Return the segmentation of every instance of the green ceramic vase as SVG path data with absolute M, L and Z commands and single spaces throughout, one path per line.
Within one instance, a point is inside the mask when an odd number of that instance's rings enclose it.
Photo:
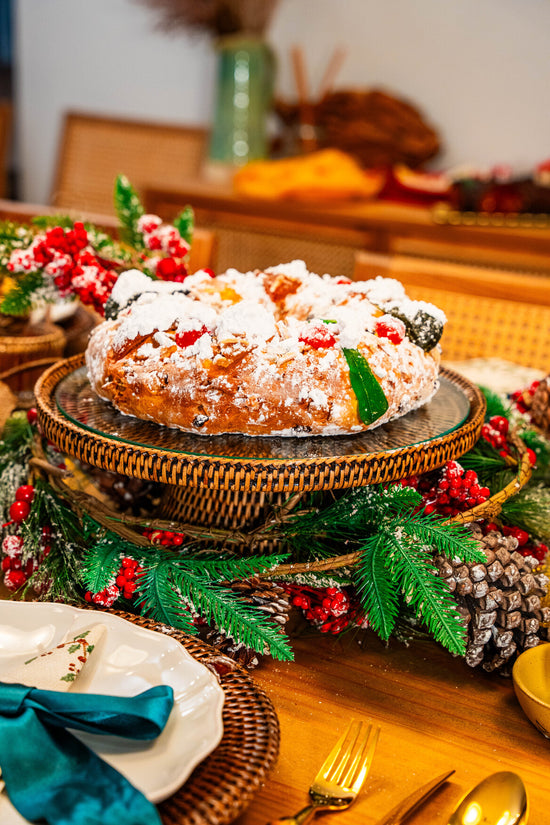
M 217 96 L 209 152 L 209 158 L 211 162 L 240 167 L 249 161 L 268 157 L 267 118 L 272 106 L 275 71 L 275 62 L 273 52 L 263 39 L 250 36 L 235 35 L 221 39 L 217 44 L 218 69 Z

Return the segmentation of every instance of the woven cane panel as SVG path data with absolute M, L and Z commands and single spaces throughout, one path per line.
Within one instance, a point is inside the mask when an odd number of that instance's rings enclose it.
M 266 779 L 277 758 L 279 745 L 279 723 L 272 704 L 264 692 L 256 686 L 249 674 L 214 648 L 193 637 L 166 625 L 130 614 L 113 611 L 117 615 L 141 627 L 168 635 L 180 642 L 193 657 L 216 673 L 225 694 L 223 713 L 223 737 L 219 746 L 196 768 L 183 786 L 172 796 L 158 806 L 163 825 L 227 825 L 243 812 Z
M 411 297 L 430 302 L 443 309 L 448 319 L 441 343 L 443 360 L 463 360 L 479 357 L 498 357 L 529 367 L 550 371 L 550 307 L 484 297 L 411 285 L 406 288 Z
M 196 177 L 200 169 L 207 138 L 206 130 L 151 123 L 75 114 L 67 114 L 58 160 L 57 178 L 54 184 L 51 201 L 54 205 L 83 212 L 95 212 L 110 215 L 114 213 L 113 200 L 113 185 L 117 175 L 125 174 L 142 196 L 147 187 L 182 188 L 190 177 Z
M 157 481 L 165 484 L 223 490 L 236 490 L 273 493 L 346 488 L 388 481 L 431 470 L 469 450 L 479 437 L 485 410 L 485 402 L 479 390 L 467 380 L 448 370 L 443 371 L 441 388 L 430 404 L 393 422 L 363 434 L 339 437 L 268 439 L 233 435 L 212 437 L 193 436 L 116 413 L 110 406 L 107 410 L 91 392 L 83 367 L 83 356 L 77 356 L 55 365 L 44 373 L 35 388 L 39 418 L 45 436 L 64 452 L 92 465 L 133 477 Z M 462 416 L 459 423 L 434 436 L 433 412 L 437 408 L 440 414 L 450 412 Z M 95 404 L 103 417 L 115 414 L 115 431 L 110 434 L 89 425 Z M 120 435 L 120 427 L 138 427 L 132 439 Z M 406 436 L 411 425 L 416 435 L 411 442 Z M 65 411 L 73 404 L 71 415 Z
M 352 277 L 354 264 L 355 249 L 349 245 L 309 238 L 292 235 L 266 229 L 259 232 L 250 229 L 242 230 L 221 225 L 215 225 L 216 240 L 215 271 L 222 272 L 232 267 L 244 272 L 259 268 L 261 269 L 297 259 L 303 260 L 310 271 L 320 274 L 328 273 L 334 276 Z

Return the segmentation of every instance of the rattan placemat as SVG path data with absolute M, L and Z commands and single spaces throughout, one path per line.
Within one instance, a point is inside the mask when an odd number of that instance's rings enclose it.
M 271 702 L 264 692 L 256 686 L 248 673 L 209 645 L 194 637 L 155 621 L 119 611 L 113 611 L 117 615 L 146 629 L 163 633 L 179 641 L 194 658 L 216 672 L 225 694 L 223 713 L 223 736 L 220 744 L 194 771 L 182 787 L 172 796 L 159 805 L 159 809 L 164 825 L 226 825 L 242 813 L 264 782 L 278 755 L 279 737 L 279 726 L 277 717 Z

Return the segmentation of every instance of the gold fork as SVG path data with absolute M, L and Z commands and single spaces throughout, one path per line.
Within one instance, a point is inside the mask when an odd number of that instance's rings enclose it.
M 268 825 L 304 825 L 314 814 L 318 810 L 331 810 L 338 811 L 346 809 L 353 803 L 363 786 L 371 767 L 374 754 L 381 728 L 368 725 L 353 719 L 322 765 L 309 790 L 312 802 L 293 817 L 286 817 L 273 821 Z

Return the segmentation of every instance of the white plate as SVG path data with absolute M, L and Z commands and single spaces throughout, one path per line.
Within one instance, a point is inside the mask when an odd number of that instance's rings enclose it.
M 54 603 L 33 603 L 0 601 L 0 677 L 32 656 L 41 653 L 94 624 L 105 624 L 107 630 L 87 664 L 75 682 L 72 691 L 125 696 L 134 695 L 156 685 L 165 684 L 174 688 L 175 703 L 165 729 L 157 739 L 150 743 L 143 743 L 112 737 L 78 733 L 79 737 L 104 759 L 125 776 L 155 804 L 171 795 L 183 784 L 193 770 L 219 743 L 223 735 L 222 714 L 224 693 L 213 673 L 189 654 L 181 644 L 171 637 L 142 628 L 116 616 L 100 611 L 83 610 Z M 0 824 L 14 825 L 25 821 L 15 812 L 4 792 L 0 797 Z

